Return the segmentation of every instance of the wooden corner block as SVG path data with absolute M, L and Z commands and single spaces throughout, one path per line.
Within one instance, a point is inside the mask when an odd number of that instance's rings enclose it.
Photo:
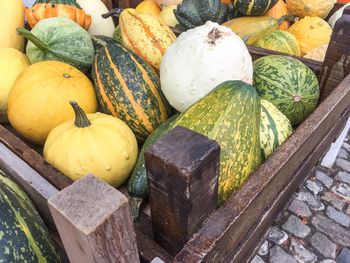
M 177 127 L 163 137 L 162 137 L 145 152 L 145 161 L 148 178 L 148 186 L 154 235 L 157 242 L 172 254 L 178 252 L 189 238 L 196 232 L 206 218 L 217 208 L 218 196 L 218 183 L 220 152 L 220 148 L 217 142 L 191 130 L 181 127 Z
M 119 191 L 92 175 L 87 175 L 61 191 L 48 200 L 50 211 L 55 223 L 69 258 L 72 263 L 113 262 L 139 262 L 139 258 L 136 243 L 133 223 L 127 198 Z

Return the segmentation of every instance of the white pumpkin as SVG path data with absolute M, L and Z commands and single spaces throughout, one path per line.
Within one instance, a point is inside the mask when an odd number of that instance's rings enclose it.
M 219 84 L 227 80 L 241 80 L 252 85 L 253 69 L 252 60 L 250 55 L 246 46 L 239 36 L 234 33 L 227 27 L 209 21 L 203 25 L 187 31 L 181 34 L 177 39 L 166 51 L 161 63 L 160 72 L 161 87 L 164 94 L 171 105 L 177 110 L 182 112 L 203 97 Z
M 89 29 L 90 34 L 95 35 L 102 35 L 110 37 L 112 37 L 114 32 L 115 28 L 112 18 L 113 17 L 110 17 L 106 19 L 102 18 L 101 14 L 104 14 L 108 12 L 108 10 L 104 3 L 100 0 L 77 0 L 76 2 L 83 8 L 85 12 L 91 15 L 92 21 L 91 25 Z
M 346 4 L 338 10 L 329 18 L 328 22 L 330 25 L 333 30 L 335 25 L 335 24 L 337 20 L 341 17 L 345 8 L 350 5 L 350 3 L 348 3 Z

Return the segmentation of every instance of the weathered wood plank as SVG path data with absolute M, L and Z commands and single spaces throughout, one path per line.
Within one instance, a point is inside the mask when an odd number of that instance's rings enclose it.
M 18 156 L 41 175 L 51 184 L 59 190 L 63 189 L 72 183 L 72 182 L 69 178 L 65 176 L 59 171 L 45 161 L 42 156 L 32 149 L 27 146 L 22 140 L 17 137 L 7 129 L 0 125 L 0 143 L 4 144 L 8 148 L 14 153 Z
M 139 259 L 132 219 L 127 198 L 117 190 L 92 175 L 87 175 L 55 195 L 48 200 L 50 210 L 71 263 L 92 262 L 139 262 Z
M 176 256 L 175 262 L 221 262 L 227 260 L 234 254 L 240 243 L 251 227 L 270 204 L 275 200 L 279 193 L 293 178 L 300 165 L 322 139 L 337 122 L 349 107 L 350 95 L 350 76 L 348 76 L 337 88 L 299 127 L 284 144 L 280 146 L 270 158 L 263 163 L 257 171 L 252 174 L 247 182 L 240 189 L 236 191 L 226 203 L 208 219 L 204 225 L 192 238 Z
M 278 196 L 264 213 L 260 216 L 258 221 L 251 227 L 249 232 L 241 243 L 240 247 L 236 250 L 232 260 L 233 263 L 250 262 L 253 258 L 259 248 L 256 245 L 263 237 L 276 216 L 286 207 L 291 197 L 306 178 L 311 170 L 312 170 L 322 156 L 334 140 L 339 134 L 344 126 L 349 116 L 349 112 L 340 119 L 340 120 L 323 139 L 311 152 L 310 156 L 306 159 L 300 168 L 295 174 L 295 175 L 285 188 L 280 192 Z
M 169 252 L 174 255 L 182 248 L 185 243 L 198 229 L 206 218 L 216 209 L 218 202 L 218 181 L 220 154 L 220 147 L 217 142 L 206 137 L 198 133 L 182 127 L 177 127 L 161 138 L 160 138 L 145 151 L 145 163 L 147 171 L 148 181 L 148 188 L 151 211 L 154 236 L 155 240 Z
M 335 25 L 327 51 L 326 55 L 319 78 L 320 85 L 322 93 L 321 100 L 325 99 L 339 84 L 346 76 L 350 74 L 350 11 L 350 7 L 347 7 L 344 11 L 343 16 L 339 19 Z

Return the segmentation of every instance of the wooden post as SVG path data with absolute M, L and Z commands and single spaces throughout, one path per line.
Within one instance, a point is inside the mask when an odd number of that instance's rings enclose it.
M 218 181 L 220 154 L 220 148 L 217 142 L 190 130 L 181 127 L 177 127 L 160 139 L 145 152 L 145 161 L 148 178 L 148 186 L 154 236 L 156 241 L 173 255 L 181 249 L 185 243 L 198 229 L 206 218 L 216 209 L 218 200 Z
M 319 81 L 322 93 L 321 100 L 324 100 L 340 83 L 350 72 L 350 7 L 346 7 L 344 11 L 342 17 L 336 22 L 331 39 L 330 43 L 327 50 L 326 55 L 319 78 Z
M 127 198 L 117 190 L 92 175 L 88 175 L 60 192 L 48 200 L 50 210 L 69 258 L 72 263 L 112 262 L 124 262 L 137 263 L 139 260 L 132 220 Z

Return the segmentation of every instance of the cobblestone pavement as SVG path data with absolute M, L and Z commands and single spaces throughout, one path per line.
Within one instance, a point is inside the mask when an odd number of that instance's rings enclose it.
M 267 238 L 261 246 L 257 255 L 250 263 L 295 263 L 299 262 L 306 263 L 350 263 L 350 148 L 350 141 L 348 137 L 343 144 L 332 169 L 327 169 L 318 165 L 311 173 L 309 177 L 304 184 L 295 194 L 291 202 L 285 210 L 280 214 L 267 234 Z

